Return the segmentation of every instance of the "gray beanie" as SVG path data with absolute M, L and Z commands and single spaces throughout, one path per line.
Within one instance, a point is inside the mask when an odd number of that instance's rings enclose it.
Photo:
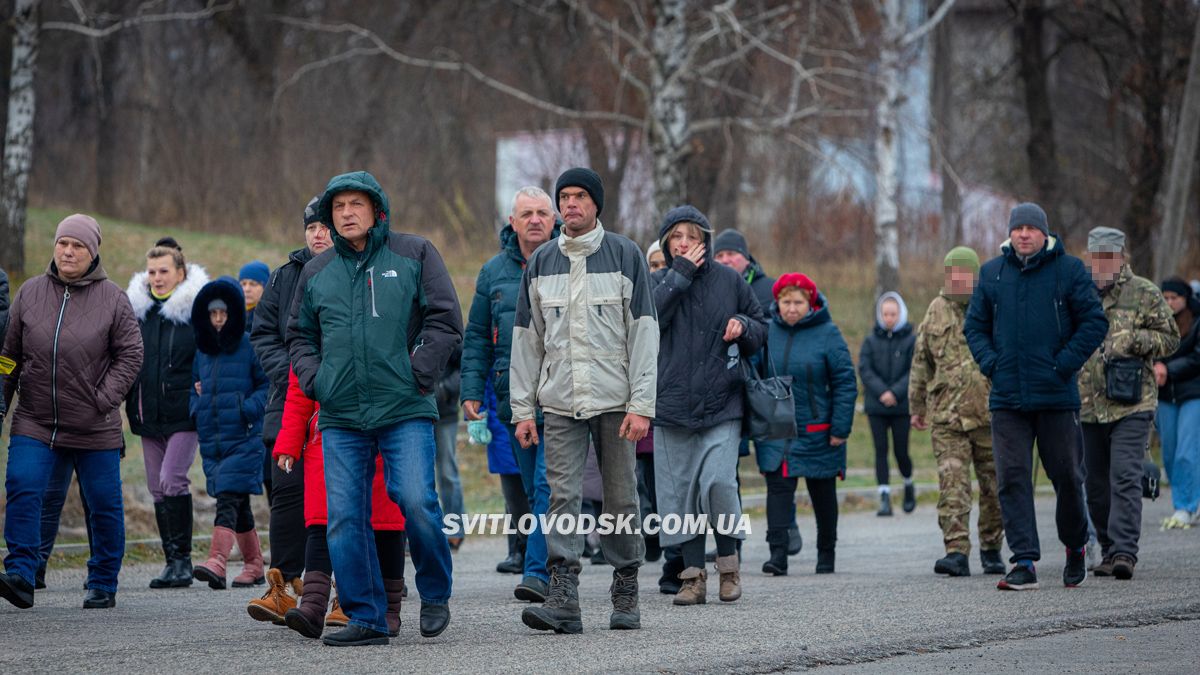
M 1028 225 L 1041 231 L 1044 235 L 1049 236 L 1048 220 L 1045 212 L 1038 204 L 1027 202 L 1018 205 L 1011 210 L 1008 228 L 1009 232 L 1021 226 Z
M 208 311 L 210 312 L 218 310 L 228 311 L 227 305 L 221 298 L 216 298 L 209 302 L 208 307 Z
M 1087 249 L 1089 253 L 1105 252 L 1114 253 L 1124 252 L 1126 236 L 1121 230 L 1103 226 L 1099 226 L 1091 230 L 1088 235 Z

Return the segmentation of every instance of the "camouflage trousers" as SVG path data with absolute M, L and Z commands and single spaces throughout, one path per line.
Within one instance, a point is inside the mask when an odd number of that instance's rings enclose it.
M 969 555 L 971 549 L 970 536 L 970 517 L 972 502 L 971 468 L 973 464 L 980 491 L 978 524 L 980 545 L 983 550 L 1001 550 L 1003 541 L 1003 528 L 999 501 L 990 427 L 978 428 L 968 432 L 953 429 L 945 425 L 933 425 L 931 433 L 932 446 L 937 463 L 939 479 L 938 522 L 943 535 L 946 552 Z

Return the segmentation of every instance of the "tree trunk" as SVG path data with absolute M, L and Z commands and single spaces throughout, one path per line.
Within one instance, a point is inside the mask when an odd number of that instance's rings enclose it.
M 1192 180 L 1200 131 L 1200 16 L 1198 16 L 1191 52 L 1185 89 L 1176 139 L 1172 153 L 1165 203 L 1165 214 L 1159 236 L 1155 258 L 1154 280 L 1159 281 L 1177 272 L 1188 242 L 1184 235 L 1183 223 L 1187 214 L 1187 199 Z
M 38 49 L 38 16 L 39 0 L 16 0 L 11 24 L 13 28 L 13 52 L 2 172 L 0 176 L 0 243 L 0 265 L 12 273 L 23 277 L 25 272 L 24 245 L 28 184 L 34 149 L 35 83 Z
M 1046 11 L 1041 0 L 1025 0 L 1017 28 L 1017 45 L 1020 76 L 1024 83 L 1024 101 L 1030 127 L 1030 135 L 1026 148 L 1034 197 L 1047 214 L 1052 232 L 1069 240 L 1072 234 L 1062 219 L 1059 201 L 1059 174 L 1055 141 L 1053 116 L 1047 82 L 1049 63 L 1043 47 L 1043 28 Z
M 1143 128 L 1140 141 L 1140 149 L 1134 168 L 1134 182 L 1132 198 L 1123 222 L 1127 241 L 1126 257 L 1136 272 L 1149 273 L 1155 269 L 1152 238 L 1156 222 L 1155 206 L 1164 171 L 1165 139 L 1162 116 L 1165 99 L 1165 85 L 1163 81 L 1163 15 L 1165 10 L 1158 0 L 1142 0 L 1142 29 L 1139 49 L 1142 65 L 1137 91 L 1142 104 Z
M 940 23 L 934 34 L 933 79 L 933 101 L 935 120 L 935 147 L 939 150 L 932 163 L 940 168 L 941 184 L 941 197 L 940 250 L 945 252 L 963 242 L 961 219 L 961 198 L 950 159 L 953 155 L 955 110 L 953 99 L 953 35 L 951 22 L 948 17 Z
M 876 295 L 899 287 L 899 252 L 897 192 L 898 188 L 898 124 L 898 110 L 900 103 L 900 40 L 903 34 L 903 20 L 899 0 L 883 0 L 884 19 L 883 26 L 884 38 L 880 53 L 880 74 L 883 85 L 882 95 L 875 110 L 877 129 L 875 144 L 876 166 L 874 228 L 875 240 Z
M 655 23 L 652 35 L 652 50 L 653 54 L 649 130 L 649 143 L 654 162 L 654 197 L 655 207 L 660 215 L 685 200 L 686 184 L 684 174 L 687 150 L 684 145 L 689 121 L 686 103 L 686 94 L 680 71 L 685 67 L 687 44 L 685 17 L 686 0 L 654 0 Z

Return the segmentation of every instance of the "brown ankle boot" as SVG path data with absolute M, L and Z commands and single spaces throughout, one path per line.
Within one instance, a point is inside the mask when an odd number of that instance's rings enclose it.
M 309 571 L 304 574 L 302 597 L 298 605 L 286 612 L 285 619 L 287 626 L 305 636 L 313 639 L 320 638 L 323 631 L 326 611 L 328 607 L 331 590 L 331 580 L 329 575 L 323 572 Z
M 332 606 L 325 619 L 325 625 L 333 627 L 343 627 L 347 626 L 349 622 L 349 618 L 340 607 L 336 593 L 333 594 Z
M 707 573 L 703 568 L 689 567 L 679 574 L 679 578 L 682 582 L 681 588 L 672 601 L 674 605 L 689 605 L 706 604 L 706 589 Z
M 250 587 L 264 584 L 264 560 L 261 550 L 260 541 L 256 530 L 251 529 L 247 531 L 236 534 L 237 544 L 243 558 L 243 571 L 232 580 L 232 587 Z
M 251 600 L 247 606 L 247 611 L 252 618 L 259 621 L 268 621 L 278 624 L 284 624 L 284 615 L 297 604 L 296 598 L 287 592 L 288 586 L 295 587 L 291 584 L 285 583 L 281 571 L 277 569 L 269 569 L 266 574 L 268 589 L 261 598 Z
M 737 600 L 741 597 L 742 591 L 740 584 L 739 557 L 736 553 L 729 556 L 719 556 L 716 560 L 716 570 L 719 574 L 720 581 L 719 596 L 720 600 L 726 602 L 732 602 Z
M 388 627 L 389 637 L 398 637 L 401 624 L 400 614 L 402 601 L 403 583 L 403 579 L 388 579 L 384 578 L 383 582 L 387 597 L 387 608 L 386 619 Z

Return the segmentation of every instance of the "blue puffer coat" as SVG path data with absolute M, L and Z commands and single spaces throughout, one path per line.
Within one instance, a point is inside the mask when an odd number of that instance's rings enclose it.
M 499 234 L 501 250 L 484 264 L 476 280 L 476 287 L 465 332 L 461 368 L 461 400 L 484 401 L 485 382 L 491 375 L 497 399 L 497 412 L 502 423 L 510 423 L 512 416 L 509 387 L 509 369 L 512 336 L 518 295 L 526 262 L 521 252 L 517 235 L 511 225 L 506 225 Z M 560 234 L 560 226 L 556 223 L 551 230 L 551 241 Z
M 770 362 L 769 375 L 791 375 L 798 437 L 789 441 L 770 441 L 755 445 L 760 472 L 776 471 L 786 459 L 785 475 L 791 477 L 828 478 L 845 474 L 846 465 L 846 445 L 830 446 L 830 437 L 848 438 L 852 427 L 858 390 L 854 366 L 846 342 L 831 318 L 826 298 L 818 293 L 819 307 L 792 326 L 785 324 L 774 305 L 768 331 L 766 352 Z
M 193 387 L 190 396 L 190 411 L 195 419 L 208 494 L 214 496 L 221 493 L 261 494 L 265 448 L 262 439 L 262 427 L 269 382 L 255 355 L 244 329 L 245 311 L 241 289 L 230 279 L 223 277 L 201 288 L 193 305 L 192 322 L 196 335 L 197 351 L 193 365 L 193 379 L 202 386 L 198 395 Z M 209 320 L 208 304 L 217 297 L 226 303 L 229 320 L 219 334 Z
M 991 380 L 990 410 L 1080 410 L 1077 373 L 1103 341 L 1108 331 L 1108 323 L 1090 273 L 1080 259 L 1067 255 L 1060 242 L 1050 236 L 1043 250 L 1033 255 L 1024 266 L 1008 242 L 1002 248 L 1002 255 L 983 264 L 966 316 L 964 332 L 969 348 L 982 373 Z

